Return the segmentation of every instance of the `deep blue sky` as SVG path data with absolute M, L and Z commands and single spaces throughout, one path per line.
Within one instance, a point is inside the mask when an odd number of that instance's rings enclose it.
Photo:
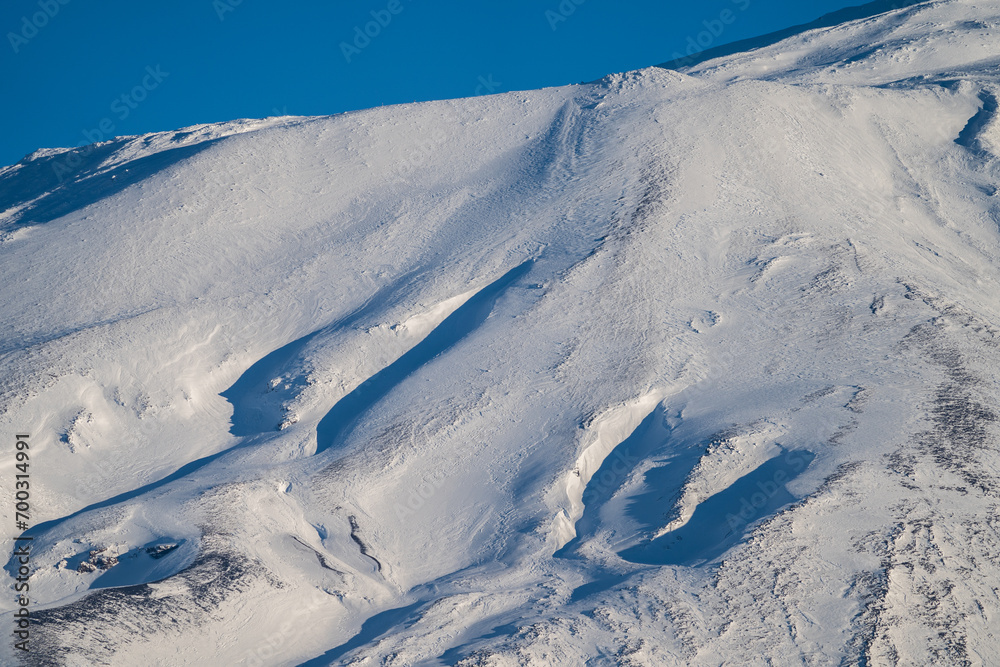
M 11 164 L 36 148 L 78 145 L 102 137 L 173 129 L 197 123 L 284 114 L 320 115 L 386 104 L 467 96 L 589 81 L 610 73 L 654 65 L 682 53 L 710 24 L 720 35 L 702 34 L 702 44 L 714 46 L 806 22 L 835 9 L 860 4 L 865 0 L 685 0 L 487 0 L 475 3 L 452 0 L 144 0 L 3 0 L 0 7 L 0 91 L 4 97 L 0 109 L 0 165 Z M 343 42 L 355 47 L 356 31 L 379 17 L 385 23 L 363 48 L 344 54 Z M 728 26 L 716 21 L 724 10 L 731 10 Z

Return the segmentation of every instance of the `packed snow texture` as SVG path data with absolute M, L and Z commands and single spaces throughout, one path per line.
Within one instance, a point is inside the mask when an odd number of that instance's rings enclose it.
M 1000 367 L 1000 118 L 1000 1 L 921 3 L 675 71 L 650 68 L 575 86 L 368 110 L 320 118 L 270 118 L 117 139 L 87 149 L 41 150 L 0 171 L 0 336 L 2 449 L 12 461 L 15 433 L 30 433 L 33 535 L 31 664 L 100 665 L 1000 665 L 1000 465 L 997 380 Z M 3 529 L 13 535 L 13 506 L 3 505 Z M 13 474 L 2 475 L 0 496 L 13 497 Z M 16 608 L 12 586 L 3 613 Z M 0 661 L 15 660 L 9 640 Z

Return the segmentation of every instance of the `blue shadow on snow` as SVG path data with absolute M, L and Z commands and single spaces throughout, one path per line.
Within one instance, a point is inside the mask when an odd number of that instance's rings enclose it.
M 491 313 L 498 298 L 512 283 L 526 274 L 533 264 L 533 260 L 527 260 L 478 292 L 444 320 L 421 341 L 391 364 L 375 374 L 338 401 L 318 424 L 317 431 L 317 454 L 331 448 L 353 428 L 362 414 L 383 398 L 410 375 L 435 357 L 449 349 L 484 322 Z
M 396 626 L 406 621 L 424 602 L 419 601 L 408 606 L 388 610 L 375 615 L 364 622 L 359 632 L 348 641 L 327 651 L 323 654 L 300 664 L 298 667 L 328 667 L 336 660 L 348 652 L 372 642 L 386 633 Z
M 629 548 L 619 553 L 624 560 L 639 564 L 662 565 L 695 565 L 715 559 L 742 539 L 748 525 L 760 519 L 774 514 L 781 508 L 798 500 L 785 486 L 807 469 L 816 455 L 807 451 L 787 451 L 782 455 L 772 458 L 725 489 L 700 503 L 686 524 L 652 541 Z

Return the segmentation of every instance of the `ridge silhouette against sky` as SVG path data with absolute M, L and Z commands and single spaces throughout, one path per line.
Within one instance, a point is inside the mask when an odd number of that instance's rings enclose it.
M 582 0 L 512 0 L 472 3 L 407 0 L 351 0 L 333 3 L 312 0 L 293 4 L 238 0 L 185 0 L 145 3 L 110 0 L 99 5 L 82 0 L 11 0 L 0 7 L 0 90 L 5 100 L 0 116 L 7 130 L 0 141 L 0 164 L 12 164 L 37 148 L 84 145 L 116 136 L 174 129 L 194 124 L 273 115 L 322 115 L 382 105 L 538 88 L 592 80 L 609 73 L 640 68 L 809 22 L 828 12 L 857 4 L 857 0 L 817 0 L 807 3 L 779 0 L 632 1 Z

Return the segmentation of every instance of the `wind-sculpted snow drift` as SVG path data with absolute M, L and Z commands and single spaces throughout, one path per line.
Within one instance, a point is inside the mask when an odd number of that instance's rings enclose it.
M 1000 363 L 1000 120 L 1000 1 L 915 4 L 676 71 L 652 68 L 564 88 L 383 108 L 328 117 L 245 121 L 116 140 L 90 151 L 61 182 L 48 177 L 65 152 L 43 150 L 1 170 L 3 432 L 30 433 L 33 506 L 32 664 L 99 665 L 437 665 L 1000 664 L 1000 468 L 997 373 Z M 20 659 L 6 644 L 3 665 Z

